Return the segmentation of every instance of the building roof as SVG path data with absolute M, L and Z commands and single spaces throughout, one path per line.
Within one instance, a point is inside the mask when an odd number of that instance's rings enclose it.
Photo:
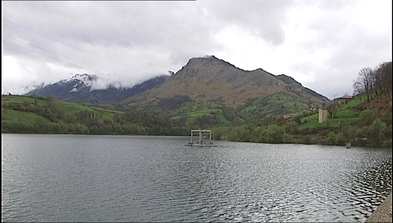
M 340 100 L 353 99 L 353 97 L 351 96 L 346 95 L 335 99 L 336 100 Z

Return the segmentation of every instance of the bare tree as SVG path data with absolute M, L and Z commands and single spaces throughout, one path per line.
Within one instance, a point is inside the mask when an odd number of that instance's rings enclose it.
M 378 72 L 381 77 L 379 78 L 382 83 L 381 84 L 382 90 L 385 94 L 386 96 L 388 95 L 392 95 L 392 62 L 387 62 L 380 64 L 378 68 Z
M 373 88 L 373 70 L 370 68 L 362 68 L 359 72 L 358 77 L 353 85 L 355 90 L 356 91 L 360 93 L 365 93 L 367 97 L 367 101 L 370 102 L 370 97 L 371 91 Z
M 356 80 L 354 80 L 353 86 L 355 95 L 360 94 L 365 94 L 367 97 L 367 101 L 370 102 L 371 95 L 375 95 L 380 98 L 383 95 L 388 96 L 392 96 L 392 62 L 384 62 L 375 67 L 375 69 L 368 68 L 364 68 L 360 70 L 358 76 Z
M 384 91 L 383 76 L 383 65 L 381 64 L 374 69 L 373 76 L 373 80 L 375 88 L 375 93 L 378 98 Z
M 359 78 L 356 80 L 355 80 L 353 85 L 354 89 L 354 95 L 362 95 L 360 94 L 364 93 L 363 85 L 360 81 Z

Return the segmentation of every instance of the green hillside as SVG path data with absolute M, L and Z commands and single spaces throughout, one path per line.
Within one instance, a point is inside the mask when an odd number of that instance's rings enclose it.
M 318 109 L 302 109 L 314 106 L 300 100 L 295 100 L 286 94 L 273 95 L 267 99 L 262 98 L 251 101 L 242 108 L 237 111 L 222 105 L 218 102 L 196 102 L 180 96 L 162 101 L 158 100 L 148 100 L 143 103 L 139 101 L 125 106 L 116 105 L 73 103 L 61 101 L 50 98 L 23 96 L 2 96 L 2 133 L 35 133 L 68 134 L 168 135 L 188 135 L 190 130 L 200 128 L 213 130 L 214 139 L 226 139 L 232 141 L 259 142 L 268 143 L 293 143 L 343 145 L 347 142 L 362 146 L 392 146 L 392 103 L 389 97 L 378 97 L 369 102 L 365 96 L 359 96 L 346 103 L 334 103 L 328 106 L 329 116 L 325 122 L 319 123 Z M 156 111 L 158 115 L 142 111 L 140 111 L 150 105 L 151 111 Z M 108 109 L 110 107 L 120 110 Z
M 374 99 L 369 102 L 365 96 L 359 96 L 346 103 L 334 103 L 327 107 L 329 114 L 325 122 L 319 124 L 319 115 L 318 111 L 305 111 L 301 113 L 294 114 L 290 117 L 279 116 L 267 118 L 257 119 L 247 124 L 232 126 L 231 128 L 221 127 L 214 128 L 214 134 L 216 138 L 227 139 L 231 141 L 259 142 L 272 143 L 293 143 L 316 144 L 343 145 L 349 141 L 352 145 L 367 146 L 392 146 L 392 103 L 390 97 L 379 97 Z
M 247 119 L 255 120 L 256 119 L 265 117 L 270 116 L 285 115 L 283 114 L 291 115 L 295 115 L 300 112 L 314 108 L 318 108 L 322 106 L 307 100 L 282 93 L 277 93 L 279 94 L 275 94 L 265 97 L 263 97 L 252 100 L 243 107 L 240 111 L 241 116 Z
M 235 118 L 234 115 L 235 110 L 222 105 L 222 103 L 201 101 L 192 101 L 189 97 L 176 95 L 176 96 L 167 99 L 157 98 L 132 102 L 123 106 L 130 109 L 146 111 L 159 116 L 165 116 L 170 118 L 173 120 L 181 120 L 186 126 L 194 126 L 194 128 L 206 128 L 218 125 L 230 125 Z
M 361 111 L 357 106 L 362 103 L 366 102 L 365 98 L 357 97 L 345 104 L 341 104 L 339 111 L 338 110 L 333 119 L 331 116 L 327 121 L 323 123 L 319 123 L 319 118 L 318 113 L 313 114 L 305 116 L 306 117 L 301 117 L 297 129 L 302 130 L 307 129 L 330 128 L 336 128 L 342 126 L 354 124 L 361 122 L 359 118 Z
M 203 101 L 193 100 L 187 96 L 182 96 L 178 95 L 168 98 L 154 98 L 132 102 L 124 105 L 125 108 L 146 111 L 159 116 L 167 116 L 173 119 L 177 119 L 185 120 L 187 125 L 203 127 L 213 127 L 219 125 L 227 125 L 251 122 L 260 119 L 268 117 L 274 117 L 282 115 L 289 115 L 294 116 L 301 113 L 305 110 L 316 110 L 322 106 L 320 104 L 287 94 L 283 93 L 279 93 L 266 96 L 262 96 L 258 98 L 250 100 L 244 105 L 236 109 L 225 105 L 220 100 L 210 101 Z
M 64 134 L 123 134 L 180 135 L 188 133 L 188 129 L 176 126 L 183 126 L 177 122 L 169 120 L 164 117 L 160 117 L 141 111 L 122 111 L 106 109 L 98 105 L 94 105 L 82 103 L 73 103 L 56 100 L 50 97 L 42 97 L 2 95 L 2 133 L 41 133 Z

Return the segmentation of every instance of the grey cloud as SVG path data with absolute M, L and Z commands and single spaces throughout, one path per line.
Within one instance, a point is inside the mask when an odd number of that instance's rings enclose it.
M 248 1 L 244 4 L 229 4 L 223 1 L 206 2 L 198 3 L 168 3 L 114 2 L 49 2 L 7 3 L 12 10 L 5 13 L 5 17 L 27 27 L 65 42 L 78 46 L 82 43 L 94 44 L 101 47 L 115 45 L 119 45 L 133 49 L 136 46 L 142 46 L 153 49 L 158 47 L 171 53 L 171 57 L 175 63 L 184 62 L 191 57 L 203 55 L 223 48 L 220 44 L 214 40 L 214 35 L 233 21 L 238 26 L 245 32 L 251 33 L 276 45 L 283 43 L 285 34 L 279 24 L 284 18 L 285 10 L 280 8 L 287 8 L 288 1 L 279 1 L 279 4 L 268 1 Z M 41 43 L 42 37 L 38 36 L 38 38 L 32 39 L 32 43 L 40 46 L 43 44 L 50 49 L 55 46 L 50 46 L 51 42 Z M 17 5 L 20 11 L 26 11 L 29 15 L 14 14 L 11 5 Z M 26 16 L 36 19 L 25 21 Z M 24 30 L 19 30 L 17 35 L 21 35 Z M 205 15 L 204 10 L 208 13 L 209 17 Z
M 250 0 L 248 1 L 243 1 L 239 4 L 231 4 L 226 1 L 212 1 L 206 2 L 207 9 L 225 26 L 229 24 L 234 24 L 245 32 L 249 32 L 276 46 L 282 44 L 285 40 L 285 34 L 282 28 L 282 24 L 286 21 L 286 13 L 292 5 L 292 1 L 290 0 L 272 1 Z
M 21 62 L 40 71 L 31 73 L 23 68 L 24 75 L 32 75 L 38 84 L 40 80 L 51 81 L 57 78 L 71 76 L 71 72 L 87 71 L 101 75 L 103 80 L 108 82 L 122 79 L 124 83 L 130 85 L 148 78 L 165 73 L 169 70 L 176 71 L 186 64 L 190 58 L 218 53 L 226 53 L 227 47 L 215 39 L 220 32 L 232 27 L 243 34 L 252 35 L 255 39 L 268 45 L 266 54 L 275 54 L 271 50 L 294 56 L 281 55 L 286 60 L 276 62 L 290 71 L 317 77 L 314 83 L 310 81 L 304 84 L 320 93 L 332 94 L 326 87 L 327 80 L 340 86 L 352 85 L 352 78 L 348 74 L 354 75 L 364 66 L 375 66 L 391 57 L 391 25 L 386 28 L 390 33 L 383 31 L 376 33 L 355 20 L 359 18 L 348 16 L 359 0 L 342 1 L 338 0 L 325 1 L 305 0 L 282 0 L 278 1 L 262 0 L 232 1 L 222 0 L 199 0 L 194 2 L 158 1 L 128 1 L 110 2 L 99 1 L 85 2 L 81 1 L 37 2 L 7 1 L 3 3 L 3 40 L 25 47 L 19 48 L 3 42 L 3 55 L 16 57 Z M 313 38 L 306 36 L 303 41 L 295 42 L 296 46 L 286 45 L 291 36 L 284 29 L 288 24 L 298 26 L 307 31 L 317 33 Z M 292 24 L 288 17 L 288 12 L 313 8 L 321 12 L 309 20 L 301 20 L 299 24 Z M 71 47 L 9 23 L 4 20 L 8 20 L 72 46 Z M 319 61 L 309 56 L 322 50 L 328 54 L 324 61 Z M 59 64 L 58 74 L 48 67 L 47 63 Z M 53 54 L 34 48 L 32 44 L 57 53 Z M 31 49 L 60 60 L 60 61 L 31 52 Z M 242 68 L 239 61 L 230 62 Z M 333 82 L 345 76 L 345 81 Z M 266 61 L 261 61 L 258 67 L 262 67 Z M 255 52 L 249 52 L 246 56 L 253 56 Z M 73 61 L 60 55 L 71 57 Z M 21 42 L 10 38 L 22 39 Z

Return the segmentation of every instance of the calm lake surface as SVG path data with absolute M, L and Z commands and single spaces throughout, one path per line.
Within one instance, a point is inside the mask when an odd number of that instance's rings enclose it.
M 180 222 L 225 222 L 244 221 L 303 222 L 307 221 L 336 222 L 364 222 L 392 191 L 392 149 L 351 147 L 353 148 L 312 145 L 282 145 L 243 143 L 216 141 L 219 147 L 207 148 L 184 147 L 190 137 L 119 136 L 48 135 L 2 134 L 2 221 L 46 222 L 53 221 L 87 221 Z

